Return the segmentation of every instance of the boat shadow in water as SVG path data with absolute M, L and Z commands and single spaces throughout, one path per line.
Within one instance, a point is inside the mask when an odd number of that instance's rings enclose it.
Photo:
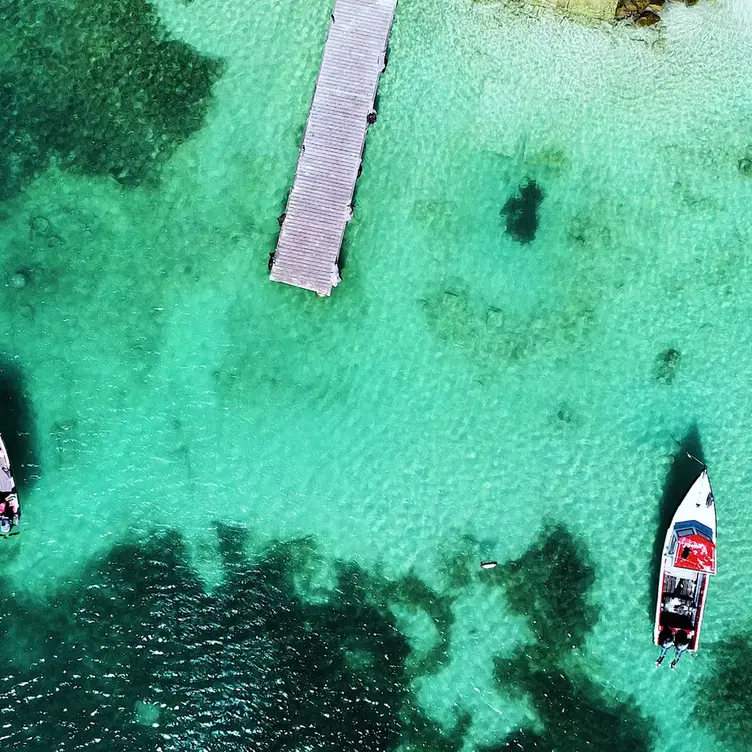
M 0 429 L 7 448 L 16 485 L 22 491 L 30 487 L 39 478 L 38 445 L 35 415 L 27 394 L 25 378 L 21 369 L 16 363 L 4 356 L 0 356 Z
M 694 423 L 680 442 L 667 475 L 659 504 L 648 586 L 650 594 L 649 607 L 649 620 L 654 621 L 657 602 L 657 583 L 660 573 L 662 555 L 666 532 L 679 505 L 693 483 L 697 478 L 705 461 L 699 430 Z

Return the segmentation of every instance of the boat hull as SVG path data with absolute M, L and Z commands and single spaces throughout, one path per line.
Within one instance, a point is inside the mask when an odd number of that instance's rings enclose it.
M 18 534 L 18 525 L 21 514 L 20 505 L 18 500 L 15 482 L 11 469 L 9 456 L 3 439 L 0 434 L 0 538 L 6 538 Z
M 716 573 L 716 512 L 715 503 L 706 468 L 702 472 L 692 485 L 679 506 L 671 522 L 665 538 L 660 571 L 654 629 L 654 644 L 662 645 L 661 635 L 685 631 L 692 653 L 698 649 L 710 577 Z

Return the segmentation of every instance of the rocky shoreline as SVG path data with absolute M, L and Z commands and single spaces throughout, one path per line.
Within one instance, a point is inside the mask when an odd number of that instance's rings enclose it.
M 659 22 L 661 13 L 667 4 L 674 2 L 681 2 L 688 6 L 696 5 L 700 0 L 472 0 L 477 4 L 501 4 L 514 7 L 530 6 L 551 9 L 572 17 L 599 21 L 616 22 L 631 22 L 640 27 L 653 26 Z
M 616 20 L 623 20 L 632 19 L 636 25 L 645 27 L 654 25 L 660 21 L 660 13 L 666 4 L 667 0 L 618 0 L 616 11 Z M 689 6 L 697 4 L 700 0 L 675 0 Z

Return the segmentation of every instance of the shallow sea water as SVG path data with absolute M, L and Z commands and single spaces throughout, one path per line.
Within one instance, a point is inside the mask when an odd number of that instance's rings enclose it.
M 714 647 L 733 634 L 752 631 L 752 592 L 740 587 L 752 520 L 747 512 L 752 300 L 752 181 L 737 165 L 752 150 L 752 6 L 741 0 L 668 8 L 657 30 L 582 24 L 516 6 L 448 0 L 400 0 L 379 97 L 379 118 L 369 135 L 355 213 L 346 238 L 343 282 L 327 300 L 268 282 L 266 265 L 292 176 L 328 22 L 328 1 L 281 0 L 219 5 L 196 1 L 156 5 L 171 35 L 225 61 L 202 128 L 171 156 L 158 185 L 124 188 L 109 177 L 82 177 L 54 167 L 0 205 L 5 284 L 0 290 L 4 357 L 22 373 L 36 467 L 24 493 L 24 531 L 1 556 L 9 614 L 36 613 L 45 624 L 89 581 L 89 571 L 122 545 L 175 530 L 184 538 L 189 565 L 211 593 L 226 577 L 216 523 L 248 530 L 245 548 L 252 559 L 274 542 L 310 538 L 317 553 L 295 571 L 321 603 L 332 597 L 334 561 L 352 562 L 381 581 L 380 599 L 418 654 L 429 653 L 435 637 L 428 606 L 384 586 L 415 574 L 453 614 L 439 662 L 408 681 L 425 714 L 448 730 L 463 713 L 471 715 L 464 750 L 497 744 L 524 725 L 554 734 L 559 750 L 594 748 L 570 738 L 589 724 L 631 724 L 633 715 L 594 718 L 584 685 L 591 681 L 601 704 L 630 699 L 653 726 L 651 742 L 633 749 L 725 751 L 693 711 L 699 684 L 714 671 Z M 720 572 L 711 585 L 701 653 L 685 659 L 677 672 L 655 672 L 650 620 L 651 564 L 660 502 L 677 444 L 696 426 L 719 503 Z M 582 590 L 600 614 L 568 653 L 539 638 L 553 660 L 543 670 L 578 678 L 580 689 L 559 733 L 532 690 L 515 691 L 494 678 L 494 656 L 510 657 L 537 633 L 499 577 L 476 572 L 481 556 L 508 563 L 536 545 L 542 530 L 563 524 L 578 543 L 559 563 L 566 571 L 577 553 L 595 569 L 594 585 Z M 501 208 L 526 179 L 534 179 L 544 192 L 535 240 L 522 245 L 507 234 Z M 24 727 L 4 726 L 10 749 L 84 749 L 77 725 L 51 747 L 28 712 Z M 145 694 L 139 706 L 127 695 L 107 733 L 160 722 Z M 200 724 L 189 734 L 132 749 L 232 749 Z M 36 651 L 32 638 L 2 682 L 9 693 Z M 552 587 L 536 607 L 567 615 Z M 669 348 L 682 354 L 669 377 L 660 361 Z M 48 724 L 63 712 L 52 703 L 35 710 Z M 237 696 L 238 686 L 217 680 L 213 691 Z M 102 744 L 94 721 L 88 748 Z M 229 626 L 215 641 L 235 640 Z

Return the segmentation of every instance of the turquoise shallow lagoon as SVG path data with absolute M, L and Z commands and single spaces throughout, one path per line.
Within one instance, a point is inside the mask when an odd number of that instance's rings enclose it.
M 117 749 L 497 749 L 521 728 L 531 728 L 523 749 L 582 750 L 622 739 L 623 750 L 745 749 L 724 701 L 704 694 L 729 637 L 752 634 L 752 591 L 740 586 L 746 570 L 745 542 L 752 537 L 749 394 L 752 338 L 752 179 L 739 165 L 752 151 L 752 6 L 742 0 L 669 7 L 655 30 L 583 24 L 513 4 L 473 4 L 464 0 L 400 0 L 346 248 L 342 283 L 328 300 L 268 282 L 267 268 L 294 168 L 331 9 L 325 0 L 263 0 L 225 5 L 196 1 L 155 5 L 170 35 L 223 62 L 199 129 L 179 144 L 156 177 L 133 186 L 107 175 L 91 176 L 56 160 L 0 203 L 4 285 L 0 287 L 3 366 L 27 408 L 23 535 L 3 545 L 2 629 L 14 639 L 0 676 L 6 703 L 0 723 L 4 749 L 30 750 Z M 693 432 L 701 441 L 719 507 L 720 572 L 711 584 L 701 651 L 672 671 L 655 672 L 651 635 L 652 559 L 663 492 L 681 439 Z M 347 672 L 375 670 L 377 649 L 362 636 L 371 608 L 412 648 L 385 673 L 429 727 L 462 731 L 460 741 L 432 741 L 405 710 L 398 730 L 349 740 L 274 734 L 297 713 L 308 687 L 325 681 L 329 717 L 372 686 L 347 684 Z M 290 650 L 306 665 L 304 649 L 284 636 L 323 623 L 273 599 L 287 588 L 320 610 L 338 602 L 337 562 L 354 562 L 365 592 L 359 608 L 334 610 L 337 660 L 290 681 L 288 707 L 270 700 Z M 535 239 L 523 245 L 506 233 L 501 207 L 530 178 L 544 191 Z M 278 581 L 261 564 L 237 586 L 240 560 L 263 561 L 274 544 L 285 562 Z M 195 654 L 214 656 L 200 683 L 190 678 Z M 494 658 L 512 656 L 528 652 L 506 675 Z M 709 707 L 732 731 L 725 736 L 706 720 Z M 497 573 L 478 572 L 481 556 L 501 562 Z M 169 651 L 195 639 L 190 659 Z M 193 591 L 175 574 L 189 570 Z

